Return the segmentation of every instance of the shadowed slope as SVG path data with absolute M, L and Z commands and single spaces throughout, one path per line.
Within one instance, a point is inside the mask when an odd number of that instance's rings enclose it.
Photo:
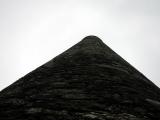
M 5 89 L 0 93 L 0 119 L 5 120 L 40 120 L 38 119 L 47 120 L 90 120 L 94 119 L 99 120 L 118 120 L 116 119 L 125 120 L 133 119 L 136 120 L 151 120 L 160 119 L 159 112 L 160 91 L 158 87 L 157 87 L 143 75 L 134 68 L 122 58 L 113 51 L 101 41 L 98 37 L 94 36 L 88 36 L 78 43 L 63 53 L 59 55 L 47 63 L 43 65 L 36 69 Z

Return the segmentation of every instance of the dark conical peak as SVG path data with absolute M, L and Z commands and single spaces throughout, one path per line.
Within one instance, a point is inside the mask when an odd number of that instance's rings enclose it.
M 85 42 L 92 42 L 93 43 L 98 42 L 102 42 L 102 41 L 99 37 L 92 35 L 88 36 L 85 37 L 85 39 L 84 37 L 82 41 Z
M 68 50 L 54 58 L 54 59 L 45 64 L 20 79 L 2 91 L 0 93 L 0 120 L 37 120 L 40 118 L 43 120 L 95 120 L 107 120 L 111 118 L 114 120 L 132 120 L 160 120 L 160 90 L 145 77 L 114 52 L 97 37 L 95 36 L 88 36 Z
M 92 35 L 84 37 L 80 42 L 79 42 L 67 50 L 65 51 L 61 54 L 56 57 L 56 59 L 59 59 L 56 61 L 60 61 L 62 58 L 62 56 L 64 61 L 64 58 L 70 59 L 71 55 L 72 56 L 80 54 L 78 53 L 83 54 L 83 58 L 86 56 L 84 55 L 97 54 L 115 54 L 115 52 L 113 51 L 104 43 L 103 42 L 99 37 Z M 53 65 L 52 64 L 55 59 L 52 59 L 52 60 L 46 63 L 45 66 L 49 67 Z
M 79 42 L 75 45 L 71 47 L 71 48 L 64 52 L 65 53 L 66 53 L 70 54 L 75 53 L 80 51 L 84 53 L 95 54 L 105 53 L 108 54 L 114 54 L 115 52 L 110 49 L 99 37 L 92 35 L 88 36 L 87 36 L 84 38 Z
M 100 39 L 100 38 L 94 35 L 89 35 L 84 38 L 85 39 Z
M 104 43 L 103 42 L 99 37 L 92 35 L 88 36 L 87 36 L 84 38 L 79 42 L 75 45 L 73 46 L 65 52 L 66 54 L 66 52 L 71 54 L 74 50 L 74 52 L 79 51 L 88 52 L 93 53 L 103 51 L 107 49 L 110 51 L 112 50 Z
M 88 46 L 92 46 L 90 45 L 94 46 L 95 45 L 99 45 L 97 46 L 104 44 L 102 40 L 98 37 L 93 35 L 89 35 L 91 36 L 88 36 L 82 39 L 78 44 L 78 45 L 83 44 L 87 45 Z

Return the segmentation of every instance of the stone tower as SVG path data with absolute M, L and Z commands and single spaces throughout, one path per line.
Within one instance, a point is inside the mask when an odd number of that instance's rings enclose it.
M 138 71 L 122 58 L 101 41 L 98 37 L 94 36 L 88 36 L 78 43 L 72 47 L 43 65 L 26 75 L 0 92 L 0 120 L 160 120 L 160 89 L 156 86 L 142 74 Z

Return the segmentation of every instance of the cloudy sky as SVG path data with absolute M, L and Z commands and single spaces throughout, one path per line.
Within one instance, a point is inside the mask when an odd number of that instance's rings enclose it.
M 81 40 L 83 38 L 88 35 L 95 35 L 101 38 L 104 42 L 125 59 L 134 66 L 152 81 L 160 87 L 160 22 L 160 0 L 0 0 L 0 90 L 4 88 L 15 81 L 34 69 L 43 64 L 62 52 Z

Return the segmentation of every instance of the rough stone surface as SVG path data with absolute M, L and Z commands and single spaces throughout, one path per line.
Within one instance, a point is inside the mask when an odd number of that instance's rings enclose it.
M 160 89 L 156 86 L 142 74 L 133 67 L 103 43 L 100 39 L 95 36 L 88 36 L 78 43 L 66 51 L 45 64 L 36 69 L 20 79 L 5 89 L 0 92 L 0 120 L 160 120 Z

